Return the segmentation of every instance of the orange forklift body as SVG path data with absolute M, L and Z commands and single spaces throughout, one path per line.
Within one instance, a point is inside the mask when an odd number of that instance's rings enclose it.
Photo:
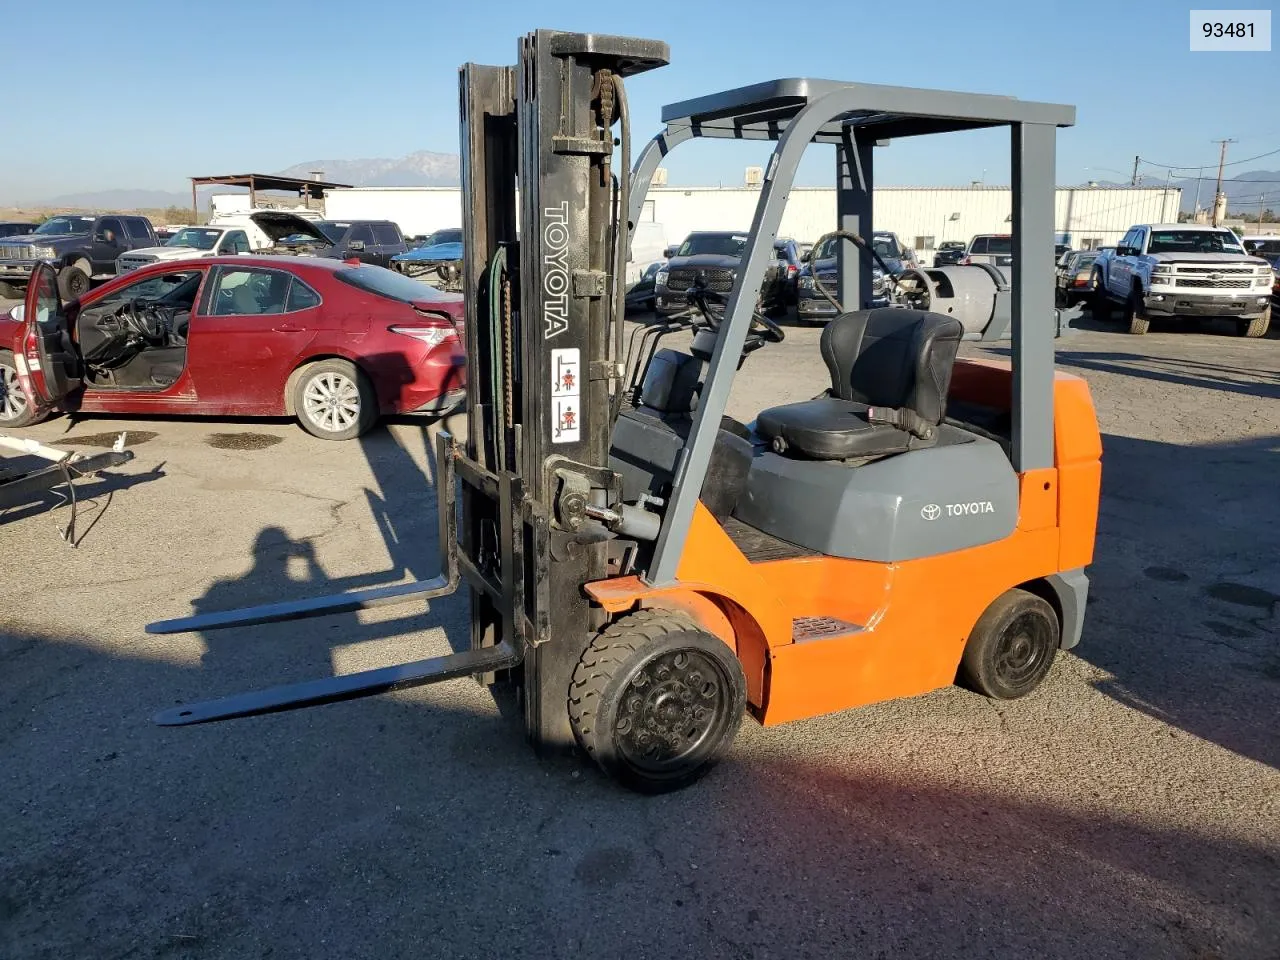
M 1014 533 L 999 542 L 898 563 L 879 563 L 818 555 L 751 563 L 702 504 L 698 504 L 674 583 L 654 588 L 633 575 L 587 583 L 586 592 L 613 617 L 636 608 L 662 608 L 684 612 L 731 647 L 743 665 L 748 684 L 748 702 L 759 721 L 768 726 L 885 700 L 918 695 L 953 683 L 964 646 L 978 618 L 998 596 L 1021 585 L 1034 591 L 1047 576 L 1088 566 L 1093 554 L 1101 475 L 1101 442 L 1088 385 L 1080 378 L 1057 371 L 1054 384 L 1054 467 L 1019 474 L 1019 517 Z M 1011 406 L 1011 366 L 1005 361 L 966 359 L 955 362 L 950 397 L 1006 410 Z M 815 640 L 797 640 L 796 622 L 822 617 L 859 626 L 856 630 Z

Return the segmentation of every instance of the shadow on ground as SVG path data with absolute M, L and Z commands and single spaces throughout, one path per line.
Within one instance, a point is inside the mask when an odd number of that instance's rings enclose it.
M 157 729 L 128 707 L 138 690 L 177 689 L 209 674 L 149 660 L 100 656 L 93 637 L 52 637 L 12 628 L 1 634 L 5 811 L 0 824 L 0 952 L 6 957 L 160 957 L 618 956 L 624 944 L 647 944 L 666 957 L 842 956 L 1263 958 L 1277 951 L 1277 850 L 1078 808 L 1014 800 L 973 789 L 911 782 L 779 758 L 731 759 L 696 789 L 652 800 L 624 794 L 597 776 L 534 760 L 514 726 L 497 720 L 482 689 L 463 680 L 412 702 L 389 697 L 266 718 L 184 729 Z

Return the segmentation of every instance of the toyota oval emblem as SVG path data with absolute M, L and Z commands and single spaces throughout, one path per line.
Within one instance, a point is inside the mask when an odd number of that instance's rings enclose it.
M 932 521 L 937 519 L 941 514 L 941 509 L 939 505 L 930 503 L 922 507 L 920 512 L 923 519 L 927 521 Z

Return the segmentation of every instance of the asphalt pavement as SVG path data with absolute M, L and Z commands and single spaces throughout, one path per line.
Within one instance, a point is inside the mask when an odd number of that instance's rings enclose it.
M 288 421 L 55 418 L 25 433 L 89 453 L 127 429 L 136 461 L 82 486 L 74 548 L 60 538 L 70 510 L 41 504 L 0 515 L 5 575 L 0 588 L 0 958 L 368 958 L 372 957 L 897 958 L 1280 958 L 1280 495 L 1280 342 L 1235 338 L 1224 327 L 1130 337 L 1111 326 L 1059 341 L 1059 365 L 1089 379 L 1104 432 L 1104 492 L 1084 640 L 1027 699 L 999 704 L 958 688 L 765 730 L 748 720 L 727 760 L 695 788 L 656 799 L 627 794 L 576 760 L 536 760 L 504 703 L 470 680 L 287 714 L 190 728 L 156 728 L 149 716 L 176 702 L 420 658 L 466 644 L 467 602 L 459 597 L 314 621 L 187 636 L 146 636 L 142 627 L 156 619 L 433 576 L 438 567 L 429 429 L 408 417 L 350 444 L 319 441 Z M 729 412 L 747 418 L 763 405 L 813 396 L 826 385 L 816 329 L 789 327 L 786 341 L 750 357 L 739 376 Z

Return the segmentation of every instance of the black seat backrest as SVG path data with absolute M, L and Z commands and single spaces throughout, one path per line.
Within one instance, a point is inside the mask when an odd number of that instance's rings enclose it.
M 896 308 L 882 308 L 843 314 L 830 322 L 821 336 L 821 352 L 830 372 L 832 396 L 873 406 L 910 409 L 927 422 L 938 424 L 943 419 L 954 361 L 963 335 L 963 326 L 956 318 L 928 312 Z
M 675 350 L 665 348 L 657 351 L 652 358 L 645 375 L 641 390 L 640 404 L 662 414 L 690 414 L 696 409 L 698 388 L 700 384 L 703 365 L 701 360 Z

